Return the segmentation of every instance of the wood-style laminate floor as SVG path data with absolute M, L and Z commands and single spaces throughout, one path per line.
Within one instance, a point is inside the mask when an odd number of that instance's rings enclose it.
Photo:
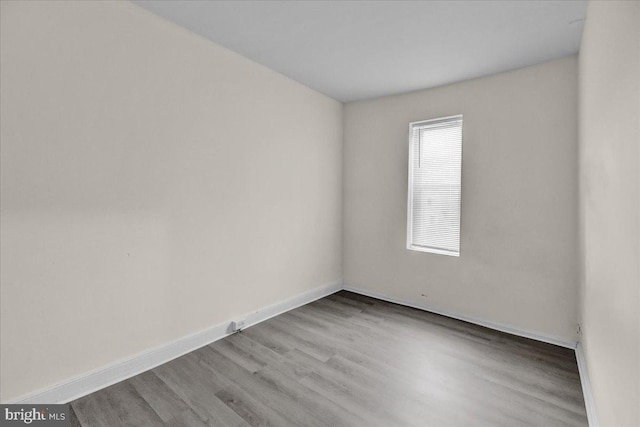
M 127 380 L 72 402 L 71 419 L 74 426 L 260 426 L 292 427 L 381 426 L 588 426 L 575 357 L 572 350 L 517 337 L 453 319 L 342 291 L 276 317 Z

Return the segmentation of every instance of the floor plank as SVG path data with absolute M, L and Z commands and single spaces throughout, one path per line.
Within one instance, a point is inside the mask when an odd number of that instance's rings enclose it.
M 358 426 L 564 426 L 587 427 L 587 420 L 575 356 L 571 350 L 511 335 L 442 316 L 342 291 L 271 319 L 132 378 L 72 402 L 70 413 L 72 425 L 85 427 L 114 426 L 308 426 L 315 427 Z

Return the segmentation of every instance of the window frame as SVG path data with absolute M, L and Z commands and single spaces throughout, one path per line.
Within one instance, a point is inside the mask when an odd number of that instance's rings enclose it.
M 463 157 L 464 125 L 463 114 L 416 121 L 409 123 L 408 144 L 408 174 L 407 213 L 407 231 L 406 250 L 444 255 L 456 257 L 460 257 L 462 250 L 461 246 L 462 238 L 462 187 Z M 456 252 L 443 249 L 416 245 L 412 243 L 413 231 L 413 168 L 414 152 L 412 144 L 413 129 L 418 125 L 434 124 L 450 122 L 461 120 L 461 127 L 460 150 L 461 154 L 460 161 L 460 207 L 458 227 L 459 231 L 458 251 Z

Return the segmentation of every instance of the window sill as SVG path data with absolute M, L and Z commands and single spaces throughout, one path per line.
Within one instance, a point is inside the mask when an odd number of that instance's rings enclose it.
M 441 249 L 427 247 L 412 245 L 408 245 L 407 248 L 409 250 L 431 253 L 456 257 L 460 257 L 460 253 Z

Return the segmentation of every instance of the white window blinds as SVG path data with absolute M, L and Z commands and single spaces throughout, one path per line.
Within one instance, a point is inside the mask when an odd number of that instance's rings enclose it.
M 410 129 L 408 208 L 408 230 L 407 245 L 408 249 L 458 256 L 460 249 L 461 166 L 462 158 L 462 115 L 412 123 Z

